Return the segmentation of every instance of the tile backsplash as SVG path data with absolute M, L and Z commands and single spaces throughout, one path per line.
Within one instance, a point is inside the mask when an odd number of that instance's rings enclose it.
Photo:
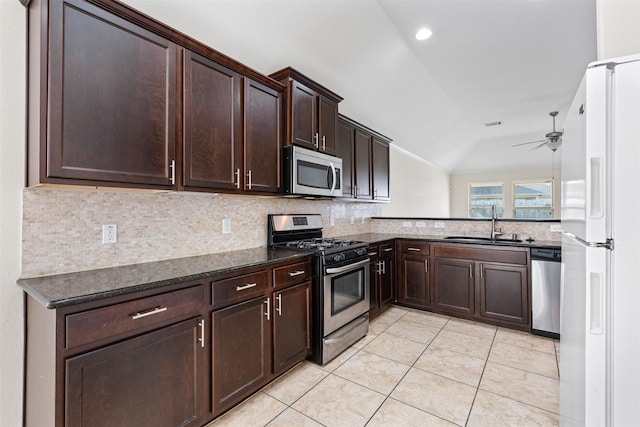
M 369 232 L 371 217 L 380 215 L 380 205 L 372 203 L 345 203 L 337 201 L 290 198 L 182 193 L 161 193 L 41 188 L 26 188 L 23 193 L 23 221 L 22 276 L 27 277 L 92 269 L 213 253 L 267 245 L 267 213 L 321 213 L 323 218 L 325 237 Z M 102 228 L 104 224 L 117 224 L 117 244 L 102 244 Z M 231 234 L 222 234 L 222 223 L 225 218 L 231 219 Z

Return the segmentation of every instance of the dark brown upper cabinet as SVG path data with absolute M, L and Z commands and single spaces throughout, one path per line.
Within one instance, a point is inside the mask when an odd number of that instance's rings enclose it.
M 43 0 L 29 5 L 29 185 L 58 184 L 144 188 L 159 190 L 180 190 L 273 193 L 280 192 L 280 161 L 282 141 L 282 96 L 285 86 L 116 0 Z
M 182 188 L 200 190 L 215 189 L 235 192 L 246 191 L 276 193 L 280 191 L 281 120 L 281 92 L 254 81 L 222 65 L 193 52 L 185 51 L 184 57 L 183 180 Z
M 72 179 L 88 185 L 116 185 L 129 184 L 168 188 L 173 186 L 175 155 L 176 74 L 177 62 L 176 45 L 168 40 L 87 2 L 78 0 L 49 1 L 49 40 L 32 39 L 38 34 L 30 35 L 32 43 L 42 42 L 41 56 L 33 48 L 30 54 L 39 61 L 31 64 L 32 83 L 30 109 L 39 109 L 39 121 L 32 123 L 30 130 L 34 143 L 29 149 L 33 160 L 29 171 L 37 177 L 32 183 L 67 183 Z M 39 14 L 35 10 L 31 17 L 34 32 L 45 31 L 40 29 Z
M 343 172 L 342 176 L 343 190 L 343 197 L 363 200 L 390 201 L 390 180 L 389 149 L 390 139 L 343 115 L 339 115 L 338 124 L 337 153 L 343 160 Z
M 270 75 L 274 79 L 279 81 L 287 87 L 285 104 L 286 112 L 286 145 L 296 145 L 334 155 L 336 155 L 338 110 L 338 104 L 343 98 L 292 68 L 288 67 Z

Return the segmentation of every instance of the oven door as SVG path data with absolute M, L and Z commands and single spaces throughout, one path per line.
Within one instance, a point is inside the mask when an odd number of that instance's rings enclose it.
M 323 284 L 324 290 L 324 337 L 363 314 L 369 311 L 369 258 L 345 266 L 333 268 L 329 267 L 325 268 Z

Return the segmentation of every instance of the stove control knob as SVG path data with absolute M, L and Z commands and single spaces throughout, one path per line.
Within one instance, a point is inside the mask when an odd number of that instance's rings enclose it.
M 344 254 L 336 254 L 335 256 L 334 254 L 332 258 L 334 262 L 338 262 L 344 260 Z
M 365 255 L 367 252 L 368 251 L 364 248 L 361 248 L 356 250 L 356 254 L 359 256 Z

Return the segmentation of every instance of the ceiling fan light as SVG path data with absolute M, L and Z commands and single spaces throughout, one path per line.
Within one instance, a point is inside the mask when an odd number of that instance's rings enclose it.
M 416 32 L 415 37 L 417 40 L 421 41 L 426 40 L 432 36 L 432 31 L 425 27 L 423 27 Z

